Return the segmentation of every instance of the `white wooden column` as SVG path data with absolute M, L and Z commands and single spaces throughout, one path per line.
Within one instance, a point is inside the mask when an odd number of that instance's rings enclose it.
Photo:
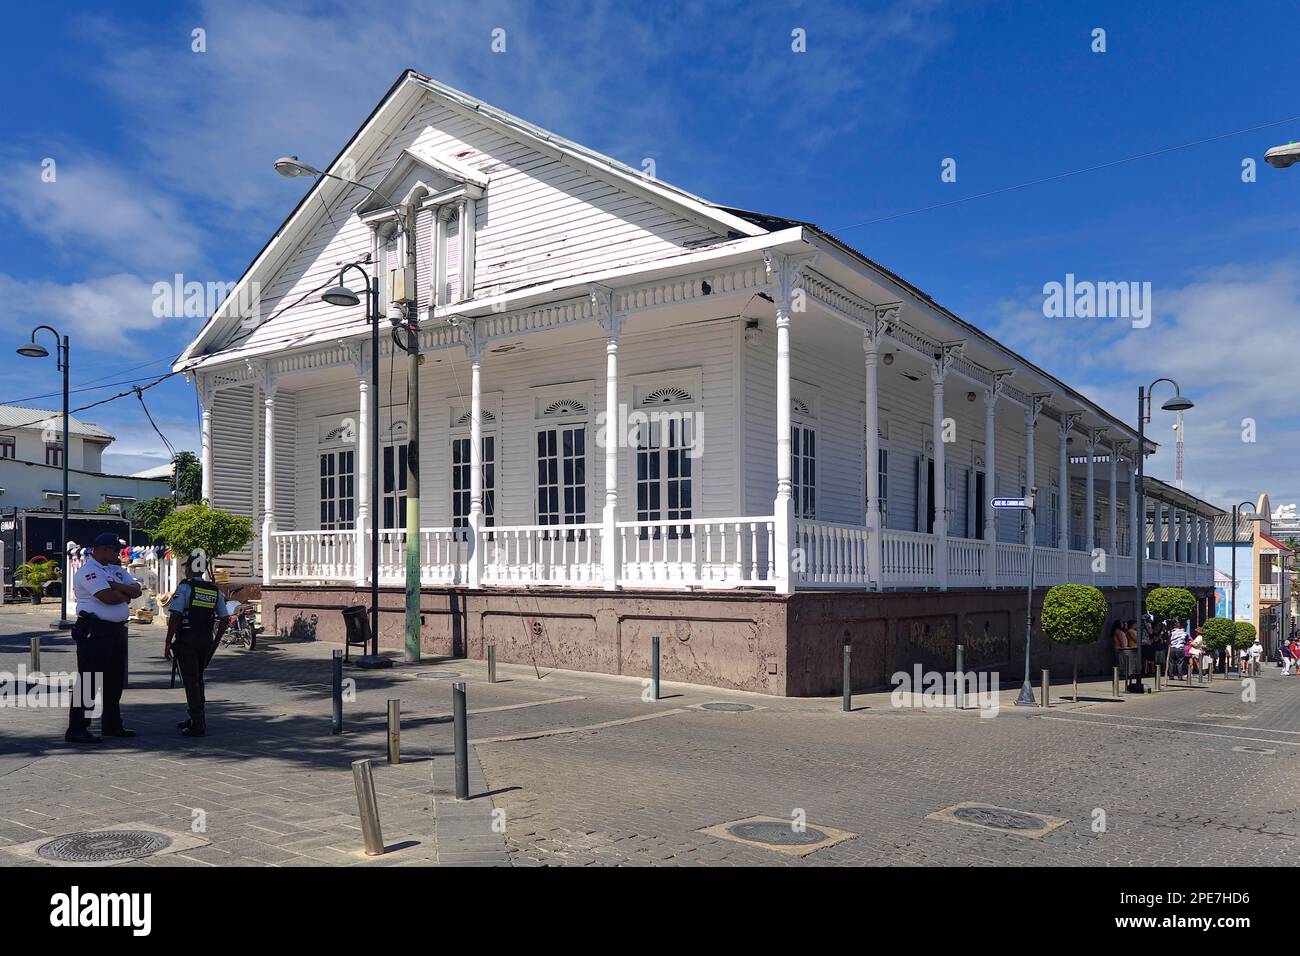
M 1069 460 L 1068 444 L 1069 436 L 1080 416 L 1078 412 L 1062 412 L 1058 425 L 1059 447 L 1058 508 L 1058 534 L 1057 547 L 1062 551 L 1066 578 L 1068 582 L 1070 540 L 1069 531 L 1070 505 Z
M 622 437 L 620 425 L 618 389 L 618 350 L 624 315 L 617 310 L 614 291 L 606 286 L 590 284 L 589 291 L 593 305 L 599 312 L 606 339 L 606 369 L 604 447 L 604 480 L 605 498 L 602 516 L 603 525 L 602 540 L 603 585 L 606 590 L 615 590 L 618 586 L 622 543 L 618 537 L 617 521 L 618 503 L 618 454 Z
M 1088 459 L 1086 465 L 1085 520 L 1085 548 L 1090 554 L 1096 546 L 1095 535 L 1095 519 L 1094 460 L 1100 440 L 1107 429 L 1101 428 L 1088 430 L 1087 437 L 1087 449 Z
M 977 504 L 984 510 L 984 537 L 986 558 L 985 576 L 988 587 L 997 586 L 996 549 L 996 511 L 992 505 L 992 500 L 996 495 L 996 404 L 1005 387 L 1005 380 L 1011 373 L 994 371 L 991 385 L 985 389 L 985 500 Z
M 865 381 L 865 457 L 866 498 L 864 521 L 869 537 L 867 553 L 868 577 L 878 591 L 882 585 L 883 557 L 883 527 L 880 510 L 879 459 L 878 368 L 880 345 L 886 334 L 890 318 L 897 310 L 880 309 L 868 322 L 863 337 Z
M 273 536 L 276 526 L 274 514 L 274 474 L 275 454 L 274 411 L 275 379 L 264 372 L 261 383 L 264 415 L 263 513 L 262 532 L 262 584 L 271 585 L 275 568 L 275 550 Z
M 1130 537 L 1129 556 L 1137 558 L 1139 548 L 1145 549 L 1145 515 L 1137 515 L 1137 475 L 1135 459 L 1129 459 L 1129 464 L 1126 469 L 1129 477 L 1129 507 Z
M 768 277 L 776 312 L 776 463 L 777 485 L 774 507 L 774 588 L 777 593 L 793 593 L 795 582 L 792 567 L 792 551 L 795 541 L 796 524 L 794 507 L 791 450 L 791 403 L 790 336 L 791 314 L 797 308 L 801 311 L 804 298 L 802 289 L 803 269 L 814 257 L 806 255 L 793 256 L 769 249 L 765 254 Z
M 1126 443 L 1122 442 L 1112 442 L 1110 449 L 1108 529 L 1108 548 L 1111 559 L 1112 576 L 1118 572 L 1117 558 L 1119 554 L 1118 543 L 1118 462 Z
M 481 588 L 483 568 L 483 550 L 485 545 L 483 495 L 482 381 L 481 372 L 483 349 L 475 329 L 471 329 L 466 346 L 470 367 L 470 509 L 468 517 L 468 538 L 467 583 L 470 588 Z
M 1154 559 L 1158 561 L 1166 561 L 1165 542 L 1165 529 L 1166 511 L 1163 501 L 1155 498 L 1153 512 L 1153 543 Z
M 1189 562 L 1188 544 L 1190 525 L 1190 514 L 1181 508 L 1178 512 L 1178 528 L 1177 561 L 1184 564 Z
M 211 504 L 213 493 L 212 407 L 214 398 L 214 391 L 206 375 L 198 374 L 195 379 L 195 384 L 201 403 L 201 446 L 200 459 L 202 475 L 201 480 L 201 496 L 204 502 Z
M 1035 424 L 1049 396 L 1045 394 L 1031 395 L 1025 414 L 1026 438 L 1025 491 L 1026 496 L 1031 495 L 1035 486 Z M 1035 512 L 1026 512 L 1025 531 L 1025 545 L 1032 545 L 1036 543 Z M 1035 499 L 1035 509 L 1038 504 Z
M 369 358 L 369 345 L 359 345 L 355 348 L 353 357 L 358 379 L 358 418 L 353 432 L 356 443 L 356 477 L 355 496 L 356 502 L 355 521 L 357 548 L 356 565 L 356 585 L 360 587 L 368 586 L 370 575 L 370 557 L 371 551 L 369 539 L 372 512 L 370 471 L 373 466 L 370 460 L 372 437 L 370 382 L 367 362 Z
M 938 589 L 945 592 L 948 586 L 948 538 L 946 480 L 946 444 L 944 438 L 944 381 L 953 361 L 960 352 L 961 344 L 940 345 L 940 352 L 933 358 L 931 370 L 933 407 L 932 411 L 933 437 L 933 477 L 931 489 L 931 499 L 934 504 L 934 521 L 932 530 L 934 553 L 934 572 Z

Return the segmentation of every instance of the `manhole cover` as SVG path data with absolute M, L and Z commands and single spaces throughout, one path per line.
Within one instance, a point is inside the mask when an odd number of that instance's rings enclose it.
M 1051 816 L 1042 813 L 1028 812 L 977 802 L 963 802 L 926 815 L 926 819 L 940 821 L 979 828 L 1034 839 L 1042 838 L 1070 821 L 1066 819 Z
M 433 673 L 421 674 L 420 677 L 424 679 L 452 679 L 459 678 L 464 675 L 458 672 L 437 672 Z
M 727 827 L 728 832 L 739 839 L 776 846 L 804 846 L 821 843 L 827 839 L 827 834 L 815 827 L 805 826 L 801 832 L 796 830 L 788 823 L 761 821 L 736 823 Z
M 699 705 L 699 709 L 703 710 L 723 712 L 744 712 L 751 711 L 755 709 L 752 705 L 742 703 L 726 702 L 712 702 Z
M 40 857 L 51 861 L 91 863 L 147 857 L 167 848 L 171 843 L 171 838 L 162 834 L 145 830 L 118 830 L 75 833 L 58 837 L 40 846 L 37 851 Z
M 1006 830 L 1022 830 L 1035 831 L 1044 829 L 1045 825 L 1043 819 L 1018 811 L 985 807 L 962 807 L 953 811 L 953 816 L 966 823 Z

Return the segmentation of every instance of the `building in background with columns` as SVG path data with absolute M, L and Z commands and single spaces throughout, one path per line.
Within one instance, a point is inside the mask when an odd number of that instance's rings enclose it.
M 336 608 L 364 602 L 372 570 L 391 599 L 381 602 L 381 644 L 400 646 L 409 440 L 418 426 L 423 639 L 430 653 L 481 656 L 492 643 L 500 660 L 623 674 L 647 673 L 651 637 L 662 637 L 664 677 L 779 694 L 819 694 L 838 688 L 843 644 L 852 644 L 855 687 L 881 687 L 900 666 L 948 666 L 959 642 L 971 668 L 1020 674 L 1031 547 L 1036 583 L 1089 582 L 1104 589 L 1115 617 L 1134 617 L 1135 542 L 1148 542 L 1145 584 L 1189 586 L 1208 607 L 1213 592 L 1212 527 L 1218 507 L 1149 479 L 1146 515 L 1137 515 L 1134 481 L 1137 430 L 846 243 L 811 224 L 710 203 L 408 70 L 327 169 L 364 185 L 318 178 L 177 364 L 194 377 L 202 401 L 205 493 L 216 506 L 255 518 L 259 540 L 224 561 L 235 574 L 260 583 L 266 625 L 281 632 L 314 617 L 320 637 L 343 634 Z M 326 306 L 318 294 L 349 261 L 379 276 L 384 311 L 397 290 L 413 295 L 419 322 L 418 423 L 407 420 L 407 361 L 385 332 L 374 382 L 364 309 Z M 994 497 L 1020 497 L 1037 488 L 1035 513 L 993 508 Z M 1034 669 L 1063 654 L 1038 635 Z M 1110 646 L 1103 640 L 1083 663 L 1108 670 Z M 390 205 L 413 195 L 415 229 Z M 379 499 L 369 500 L 371 470 L 381 474 Z M 367 453 L 375 429 L 382 444 L 377 461 Z M 378 568 L 368 563 L 373 538 L 380 543 Z

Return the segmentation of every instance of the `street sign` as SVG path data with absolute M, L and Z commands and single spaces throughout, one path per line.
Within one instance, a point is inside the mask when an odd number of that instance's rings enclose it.
M 991 499 L 991 506 L 996 509 L 1028 509 L 1032 508 L 1032 502 L 1028 499 L 1024 497 L 1017 497 L 1015 498 L 1005 497 Z

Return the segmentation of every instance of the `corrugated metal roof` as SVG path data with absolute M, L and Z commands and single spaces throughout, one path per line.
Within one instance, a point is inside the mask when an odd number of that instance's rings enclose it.
M 0 429 L 13 429 L 22 428 L 43 429 L 48 424 L 57 429 L 62 425 L 61 412 L 13 405 L 0 405 Z M 109 442 L 114 441 L 114 436 L 95 425 L 81 421 L 74 416 L 69 415 L 69 431 L 71 435 L 103 440 Z
M 1227 514 L 1218 516 L 1215 520 L 1215 541 L 1219 544 L 1228 544 L 1232 542 L 1232 516 L 1230 512 Z M 1238 515 L 1236 539 L 1238 543 L 1249 544 L 1253 541 L 1253 525 L 1250 519 L 1250 512 Z

